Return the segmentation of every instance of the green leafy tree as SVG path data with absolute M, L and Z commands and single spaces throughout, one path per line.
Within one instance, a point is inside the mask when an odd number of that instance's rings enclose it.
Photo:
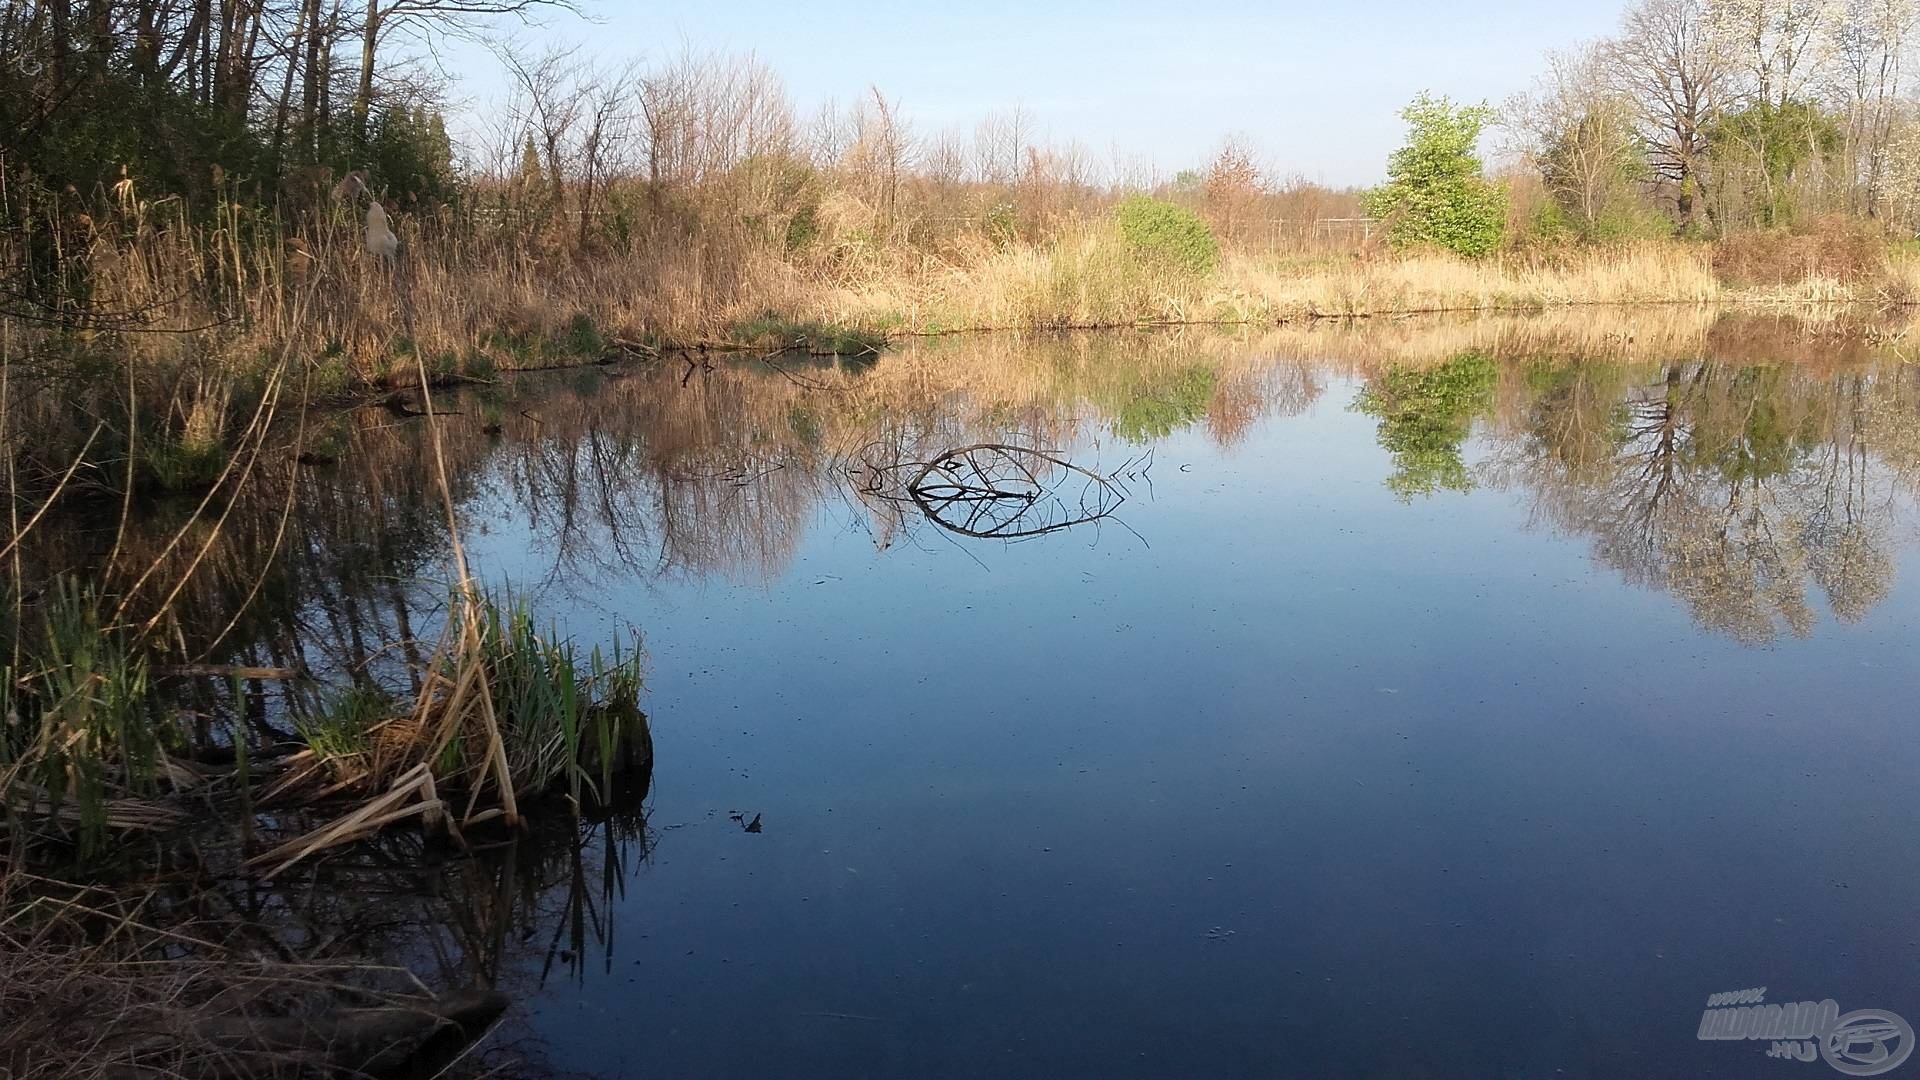
M 1838 124 L 1817 105 L 1790 100 L 1782 105 L 1763 102 L 1726 114 L 1713 125 L 1709 134 L 1710 155 L 1718 167 L 1748 191 L 1749 215 L 1756 224 L 1771 226 L 1788 224 L 1794 218 L 1796 185 L 1812 166 L 1840 151 L 1844 140 Z
M 376 115 L 364 157 L 388 195 L 405 203 L 431 199 L 445 201 L 453 196 L 457 188 L 452 145 L 440 112 L 424 103 L 383 107 Z
M 1218 244 L 1208 224 L 1194 212 L 1178 205 L 1142 195 L 1133 195 L 1122 201 L 1116 209 L 1115 216 L 1121 237 L 1136 258 L 1165 269 L 1200 276 L 1211 273 L 1218 264 Z
M 1475 151 L 1481 132 L 1495 115 L 1486 105 L 1458 106 L 1447 99 L 1422 94 L 1400 114 L 1409 126 L 1408 142 L 1390 157 L 1387 184 L 1366 193 L 1365 206 L 1369 215 L 1386 220 L 1388 240 L 1397 247 L 1432 245 L 1470 257 L 1483 257 L 1500 245 L 1505 227 L 1507 202 L 1506 191 L 1486 179 Z
M 1445 490 L 1467 492 L 1474 487 L 1460 452 L 1471 431 L 1473 420 L 1491 406 L 1497 374 L 1495 362 L 1481 353 L 1468 353 L 1429 369 L 1394 367 L 1370 382 L 1354 407 L 1379 419 L 1378 441 L 1393 457 L 1396 470 L 1386 483 L 1403 501 Z

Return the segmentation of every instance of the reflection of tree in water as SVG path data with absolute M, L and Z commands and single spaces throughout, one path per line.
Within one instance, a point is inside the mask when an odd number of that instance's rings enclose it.
M 1387 483 L 1402 497 L 1471 488 L 1478 478 L 1522 486 L 1557 526 L 1592 538 L 1596 557 L 1634 581 L 1674 593 L 1704 625 L 1751 642 L 1812 630 L 1809 582 L 1839 619 L 1858 619 L 1890 588 L 1891 470 L 1920 475 L 1915 393 L 1894 375 L 1848 374 L 1826 381 L 1809 379 L 1801 367 L 1689 362 L 1657 366 L 1505 360 L 1471 349 L 1437 365 L 1387 367 L 1362 391 L 1355 408 L 1375 417 L 1395 470 Z M 1258 416 L 1297 413 L 1321 392 L 1323 368 L 1287 359 L 1198 363 L 1176 348 L 1154 357 L 1070 347 L 1035 357 L 1028 341 L 1018 359 L 988 360 L 956 391 L 956 369 L 979 358 L 888 360 L 857 373 L 809 372 L 804 384 L 751 366 L 727 366 L 683 380 L 677 370 L 642 370 L 586 394 L 525 403 L 534 420 L 510 421 L 492 474 L 527 509 L 562 571 L 777 575 L 822 506 L 842 502 L 885 547 L 902 534 L 898 511 L 862 500 L 857 465 L 864 460 L 932 461 L 943 450 L 986 440 L 1049 448 L 1204 421 L 1223 445 L 1237 439 Z M 1494 457 L 1479 471 L 1466 466 L 1464 444 L 1484 419 Z
M 442 434 L 461 515 L 476 526 L 502 513 L 528 526 L 532 552 L 573 588 L 608 576 L 717 575 L 760 581 L 783 572 L 820 513 L 841 510 L 882 549 L 904 537 L 899 508 L 864 497 L 862 461 L 929 461 L 954 447 L 991 441 L 1061 451 L 1095 469 L 1115 469 L 1131 450 L 1106 451 L 1114 436 L 1148 437 L 1200 422 L 1223 447 L 1236 443 L 1262 418 L 1302 412 L 1331 380 L 1368 368 L 1296 357 L 1338 354 L 1339 342 L 1304 332 L 1296 345 L 1157 335 L 979 339 L 901 351 L 858 369 L 730 363 L 694 370 L 673 363 L 535 377 L 464 396 L 446 394 Z M 1810 629 L 1809 582 L 1840 619 L 1861 618 L 1889 589 L 1893 487 L 1920 472 L 1920 371 L 1861 364 L 1829 379 L 1805 364 L 1569 362 L 1530 338 L 1519 354 L 1497 341 L 1428 366 L 1383 365 L 1357 399 L 1395 463 L 1390 485 L 1402 496 L 1470 488 L 1477 479 L 1520 485 L 1554 524 L 1592 539 L 1596 556 L 1632 580 L 1673 592 L 1706 624 L 1753 641 Z M 446 531 L 418 466 L 426 451 L 423 423 L 360 409 L 327 418 L 316 442 L 334 462 L 272 471 L 233 509 L 163 632 L 180 659 L 394 677 L 424 661 L 413 641 L 433 636 Z M 114 545 L 116 505 L 75 534 L 42 529 L 24 551 L 28 562 L 54 570 Z M 138 568 L 169 542 L 174 526 L 162 506 L 132 521 L 120 545 L 123 562 Z M 1462 449 L 1478 425 L 1494 458 L 1469 470 Z M 175 548 L 183 563 L 200 549 L 195 535 Z M 282 554 L 263 575 L 260 556 L 277 543 Z
M 1242 370 L 1223 372 L 1215 383 L 1213 394 L 1206 406 L 1206 421 L 1209 432 L 1220 447 L 1229 448 L 1240 443 L 1256 423 L 1265 417 L 1285 417 L 1298 415 L 1311 406 L 1324 390 L 1325 373 L 1312 364 L 1281 359 L 1272 359 Z
M 1110 406 L 1112 414 L 1112 429 L 1116 436 L 1130 443 L 1143 444 L 1161 439 L 1195 424 L 1205 416 L 1217 382 L 1217 374 L 1212 367 L 1197 365 L 1172 372 L 1162 380 L 1135 388 L 1131 395 L 1115 401 L 1094 403 Z
M 1473 421 L 1491 405 L 1499 368 L 1491 358 L 1479 353 L 1468 353 L 1430 368 L 1393 367 L 1368 382 L 1355 407 L 1379 419 L 1378 442 L 1393 456 L 1395 471 L 1385 483 L 1404 500 L 1444 490 L 1466 492 L 1474 486 L 1460 452 L 1471 432 Z
M 865 499 L 860 467 L 872 460 L 927 461 L 953 447 L 992 441 L 1052 449 L 1098 440 L 1102 429 L 1125 441 L 1152 441 L 1204 420 L 1213 428 L 1216 407 L 1236 410 L 1219 433 L 1224 442 L 1261 415 L 1300 410 L 1320 392 L 1311 370 L 1297 363 L 1249 362 L 1242 350 L 1205 342 L 1109 336 L 976 343 L 951 361 L 940 350 L 853 367 L 726 363 L 690 371 L 670 363 L 637 369 L 591 386 L 536 388 L 510 405 L 495 403 L 497 442 L 473 447 L 482 467 L 476 490 L 497 493 L 527 517 L 541 550 L 553 553 L 556 576 L 724 574 L 761 581 L 782 572 L 818 511 L 837 502 L 851 507 L 882 548 L 900 536 L 898 509 Z M 448 437 L 463 442 L 462 420 L 454 419 Z
M 1821 382 L 1788 369 L 1674 361 L 1651 370 L 1595 364 L 1530 367 L 1511 384 L 1490 475 L 1529 491 L 1539 512 L 1561 529 L 1590 537 L 1598 559 L 1636 583 L 1663 589 L 1682 599 L 1700 625 L 1752 644 L 1811 633 L 1817 617 L 1808 599 L 1808 582 L 1820 589 L 1836 618 L 1857 621 L 1887 595 L 1892 583 L 1891 534 L 1900 476 L 1868 454 L 1879 425 L 1869 425 L 1870 403 L 1892 388 L 1869 373 L 1846 373 Z M 1909 411 L 1897 414 L 1907 429 L 1915 423 Z

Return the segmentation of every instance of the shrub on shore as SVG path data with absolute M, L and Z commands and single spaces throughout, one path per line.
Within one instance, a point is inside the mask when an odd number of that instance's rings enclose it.
M 1482 131 L 1496 116 L 1487 106 L 1455 106 L 1450 100 L 1422 94 L 1400 114 L 1409 127 L 1407 143 L 1389 158 L 1387 183 L 1366 194 L 1365 205 L 1369 214 L 1384 221 L 1390 241 L 1397 247 L 1432 246 L 1471 258 L 1489 255 L 1501 245 L 1505 230 L 1508 200 L 1505 191 L 1485 178 L 1475 150 Z
M 1208 224 L 1191 210 L 1150 196 L 1134 195 L 1122 200 L 1113 213 L 1121 236 L 1134 257 L 1151 268 L 1199 277 L 1212 273 L 1219 263 L 1219 246 Z

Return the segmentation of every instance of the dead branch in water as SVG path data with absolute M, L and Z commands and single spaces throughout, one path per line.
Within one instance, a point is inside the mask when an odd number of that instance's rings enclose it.
M 973 538 L 1012 540 L 1030 538 L 1102 520 L 1112 516 L 1128 496 L 1119 482 L 1044 450 L 1004 443 L 979 443 L 944 451 L 929 461 L 865 462 L 867 479 L 861 493 L 884 501 L 911 506 L 943 530 Z

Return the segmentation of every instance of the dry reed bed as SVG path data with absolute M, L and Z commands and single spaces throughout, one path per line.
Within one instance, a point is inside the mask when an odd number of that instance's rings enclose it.
M 1281 253 L 1230 250 L 1215 273 L 1196 278 L 1159 270 L 1132 256 L 1105 222 L 1072 223 L 1047 240 L 1001 244 L 964 236 L 935 251 L 899 249 L 790 255 L 745 232 L 714 227 L 664 231 L 616 249 L 584 251 L 550 244 L 544 238 L 431 218 L 400 217 L 401 256 L 390 269 L 365 258 L 352 212 L 338 206 L 293 232 L 229 205 L 208 225 L 187 224 L 180 210 L 124 187 L 113 205 L 70 236 L 66 252 L 98 311 L 139 313 L 141 326 L 191 332 L 114 335 L 115 319 L 93 319 L 110 336 L 110 351 L 170 374 L 167 406 L 177 427 L 206 426 L 233 393 L 228 382 L 287 349 L 313 367 L 320 392 L 409 379 L 422 364 L 434 378 L 589 361 L 625 342 L 657 345 L 732 341 L 739 326 L 767 316 L 900 335 L 970 330 L 1121 326 L 1145 322 L 1253 322 L 1449 311 L 1539 310 L 1572 305 L 1722 304 L 1752 306 L 1903 302 L 1920 294 L 1920 260 L 1888 257 L 1878 271 L 1843 280 L 1817 268 L 1784 284 L 1731 287 L 1715 275 L 1713 248 L 1698 244 L 1648 242 L 1471 260 L 1431 253 L 1293 259 Z M 22 327 L 15 356 L 35 356 L 46 335 Z

